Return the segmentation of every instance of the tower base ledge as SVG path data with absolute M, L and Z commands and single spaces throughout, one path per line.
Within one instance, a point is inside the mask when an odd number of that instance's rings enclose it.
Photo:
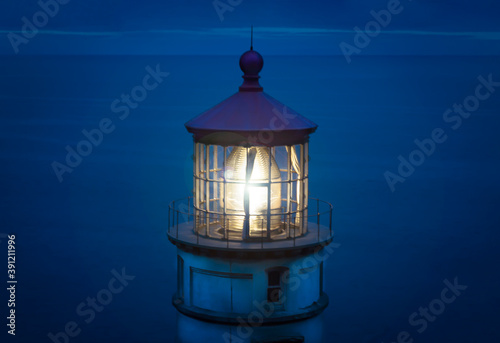
M 306 319 L 318 315 L 328 306 L 329 299 L 326 293 L 322 292 L 318 301 L 307 307 L 296 311 L 269 311 L 272 313 L 266 313 L 267 309 L 255 309 L 248 313 L 241 313 L 221 312 L 208 310 L 193 306 L 189 306 L 185 305 L 182 299 L 174 295 L 171 301 L 178 311 L 185 315 L 205 321 L 222 324 L 239 325 L 246 325 L 252 327 L 266 325 L 287 323 Z

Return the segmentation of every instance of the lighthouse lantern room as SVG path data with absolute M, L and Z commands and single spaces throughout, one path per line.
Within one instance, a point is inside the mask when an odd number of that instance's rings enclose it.
M 317 125 L 265 93 L 259 83 L 259 73 L 263 66 L 263 57 L 252 48 L 241 56 L 239 63 L 244 80 L 237 93 L 184 124 L 194 138 L 193 165 L 193 196 L 170 203 L 168 237 L 177 247 L 177 291 L 173 298 L 173 305 L 183 314 L 208 321 L 238 324 L 238 318 L 247 318 L 252 311 L 266 312 L 262 317 L 264 323 L 278 323 L 303 319 L 320 313 L 328 304 L 328 297 L 323 291 L 323 263 L 332 238 L 332 206 L 327 202 L 309 198 L 308 178 L 309 174 L 309 135 L 316 131 Z

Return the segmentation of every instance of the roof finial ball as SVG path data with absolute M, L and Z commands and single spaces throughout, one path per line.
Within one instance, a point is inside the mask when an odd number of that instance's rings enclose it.
M 262 69 L 264 63 L 263 58 L 257 51 L 253 50 L 253 26 L 252 28 L 251 45 L 250 49 L 241 55 L 239 62 L 240 67 L 244 74 L 243 76 L 244 80 L 245 80 L 240 88 L 240 91 L 262 91 L 263 89 L 259 84 L 258 79 L 260 78 L 259 73 Z
M 243 54 L 240 58 L 239 63 L 241 69 L 246 76 L 258 76 L 259 72 L 262 70 L 264 62 L 262 56 L 257 52 L 253 50 L 249 50 Z

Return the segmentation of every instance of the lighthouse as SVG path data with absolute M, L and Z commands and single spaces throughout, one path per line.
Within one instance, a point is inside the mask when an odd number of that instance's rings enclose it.
M 332 204 L 309 196 L 309 137 L 317 129 L 317 125 L 264 92 L 259 80 L 259 75 L 264 63 L 262 56 L 251 48 L 240 57 L 239 64 L 243 74 L 243 82 L 236 93 L 210 109 L 188 121 L 185 126 L 193 138 L 193 194 L 187 198 L 173 201 L 169 206 L 168 238 L 177 248 L 177 290 L 173 297 L 173 304 L 182 315 L 207 322 L 238 326 L 244 325 L 256 327 L 297 322 L 318 315 L 328 306 L 328 298 L 323 288 L 324 261 L 333 238 L 332 227 Z

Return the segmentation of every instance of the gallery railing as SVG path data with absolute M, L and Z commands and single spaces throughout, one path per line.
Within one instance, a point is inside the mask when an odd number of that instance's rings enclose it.
M 168 213 L 168 236 L 173 239 L 187 243 L 211 247 L 230 248 L 244 247 L 259 248 L 274 248 L 279 245 L 283 247 L 312 244 L 331 241 L 333 235 L 332 228 L 332 213 L 333 207 L 330 203 L 314 198 L 309 198 L 308 207 L 300 211 L 293 212 L 275 211 L 279 213 L 245 215 L 244 213 L 221 213 L 213 211 L 208 211 L 196 208 L 193 203 L 193 197 L 173 201 L 169 206 Z M 241 229 L 246 220 L 246 230 Z M 273 222 L 273 227 L 268 226 L 268 221 Z M 240 229 L 235 229 L 238 225 Z

